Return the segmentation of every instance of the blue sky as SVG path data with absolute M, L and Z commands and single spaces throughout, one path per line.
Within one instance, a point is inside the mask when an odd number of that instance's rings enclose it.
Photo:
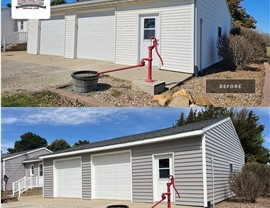
M 13 147 L 16 140 L 19 140 L 21 135 L 27 132 L 32 132 L 46 138 L 49 144 L 56 139 L 66 139 L 72 146 L 77 140 L 85 139 L 92 142 L 107 139 L 155 130 L 170 127 L 174 124 L 179 117 L 181 112 L 185 112 L 186 116 L 190 109 L 188 108 L 2 108 L 2 126 L 1 130 L 2 136 L 2 151 L 6 153 L 6 148 Z M 264 137 L 269 141 L 264 144 L 270 149 L 270 108 L 253 108 L 254 112 L 260 117 L 260 123 L 265 125 Z
M 262 31 L 265 32 L 270 32 L 269 26 L 270 12 L 270 5 L 269 0 L 245 0 L 244 2 L 243 0 L 242 6 L 247 9 L 248 13 L 252 16 L 258 21 L 257 26 L 258 27 L 257 29 Z M 2 8 L 5 7 L 6 4 L 12 2 L 9 0 L 2 0 L 1 2 L 1 6 Z M 67 2 L 74 2 L 74 0 L 67 0 Z

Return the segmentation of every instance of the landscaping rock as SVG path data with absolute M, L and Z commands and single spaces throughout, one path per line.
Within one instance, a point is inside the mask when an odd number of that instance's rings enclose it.
M 186 96 L 190 101 L 192 104 L 194 102 L 192 97 L 190 93 L 183 89 L 180 90 L 173 94 L 173 98 L 180 96 Z
M 206 107 L 213 107 L 213 105 L 211 101 L 206 98 L 202 97 L 196 97 L 195 96 L 194 101 L 197 106 Z
M 166 93 L 159 95 L 155 95 L 153 99 L 153 100 L 158 102 L 160 106 L 163 106 L 161 107 L 167 106 L 167 105 L 170 101 L 172 98 L 172 94 L 168 93 Z
M 169 107 L 189 107 L 190 103 L 190 101 L 188 97 L 186 96 L 181 95 L 174 97 L 171 102 L 170 101 Z

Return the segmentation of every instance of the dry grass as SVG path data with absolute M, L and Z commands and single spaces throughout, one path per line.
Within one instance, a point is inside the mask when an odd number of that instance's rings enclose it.
M 270 198 L 268 197 L 264 197 L 266 198 L 259 198 L 257 201 L 257 203 L 245 203 L 237 202 L 233 200 L 227 201 L 220 203 L 215 206 L 217 208 L 270 208 Z

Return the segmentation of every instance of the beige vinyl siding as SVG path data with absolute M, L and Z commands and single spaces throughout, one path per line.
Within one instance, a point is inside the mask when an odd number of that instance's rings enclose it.
M 44 185 L 43 189 L 44 197 L 47 198 L 53 198 L 54 196 L 54 191 L 53 174 L 53 159 L 47 159 L 45 160 L 44 161 Z
M 232 196 L 232 194 L 229 188 L 230 164 L 233 164 L 234 171 L 240 171 L 245 163 L 245 155 L 240 142 L 234 128 L 233 123 L 229 120 L 216 127 L 211 129 L 205 133 L 206 139 L 206 153 L 207 175 L 207 191 L 208 201 L 212 201 L 213 197 L 212 192 L 212 173 L 211 156 L 214 160 L 214 181 L 215 199 L 215 203 L 222 201 Z
M 202 169 L 202 161 L 201 140 L 200 136 L 196 138 L 192 138 L 180 139 L 172 142 L 160 143 L 149 145 L 140 146 L 132 148 L 132 169 L 133 197 L 133 201 L 140 202 L 153 203 L 153 184 L 152 161 L 153 154 L 174 153 L 174 173 L 176 180 L 176 186 L 180 191 L 181 195 L 181 199 L 176 198 L 176 204 L 179 205 L 199 206 L 203 206 L 203 192 Z
M 65 17 L 65 47 L 64 51 L 65 55 L 65 58 L 69 58 L 72 59 L 76 58 L 76 43 L 77 39 L 76 38 L 77 34 L 77 30 L 76 26 L 77 22 L 77 15 L 75 14 L 67 14 Z
M 90 154 L 84 154 L 86 155 L 82 155 L 82 199 L 91 199 L 91 158 Z
M 35 55 L 39 54 L 40 38 L 40 20 L 34 19 L 30 19 L 28 25 L 28 36 L 27 49 L 27 53 L 30 54 L 35 54 Z
M 131 4 L 123 6 L 117 6 L 116 17 L 116 62 L 123 64 L 137 64 L 140 60 L 139 54 L 140 48 L 140 15 L 154 14 L 158 14 L 160 19 L 160 51 L 161 55 L 164 60 L 164 64 L 163 69 L 193 73 L 193 47 L 194 49 L 193 40 L 194 29 L 193 20 L 194 15 L 193 12 L 193 0 L 173 0 L 171 1 L 145 1 L 138 4 Z
M 227 5 L 227 0 L 197 0 L 197 8 L 198 12 L 197 21 L 197 53 L 198 67 L 204 69 L 212 65 L 221 60 L 217 52 L 218 31 L 218 27 L 222 27 L 222 35 L 229 34 L 231 27 L 231 17 Z M 200 26 L 200 21 L 201 17 L 203 20 L 202 29 Z M 202 44 L 200 39 L 201 29 L 202 31 Z M 202 54 L 200 54 L 200 50 L 202 50 Z M 202 63 L 199 63 L 201 59 Z M 202 46 L 202 49 L 199 48 Z

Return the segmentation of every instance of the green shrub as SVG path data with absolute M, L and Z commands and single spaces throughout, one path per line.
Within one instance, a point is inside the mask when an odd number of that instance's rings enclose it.
M 250 171 L 243 171 L 239 173 L 233 173 L 230 178 L 230 187 L 231 189 L 236 195 L 238 197 L 244 202 L 254 203 L 256 202 L 256 198 L 261 195 L 261 189 L 262 191 L 261 183 L 259 177 L 254 173 Z

